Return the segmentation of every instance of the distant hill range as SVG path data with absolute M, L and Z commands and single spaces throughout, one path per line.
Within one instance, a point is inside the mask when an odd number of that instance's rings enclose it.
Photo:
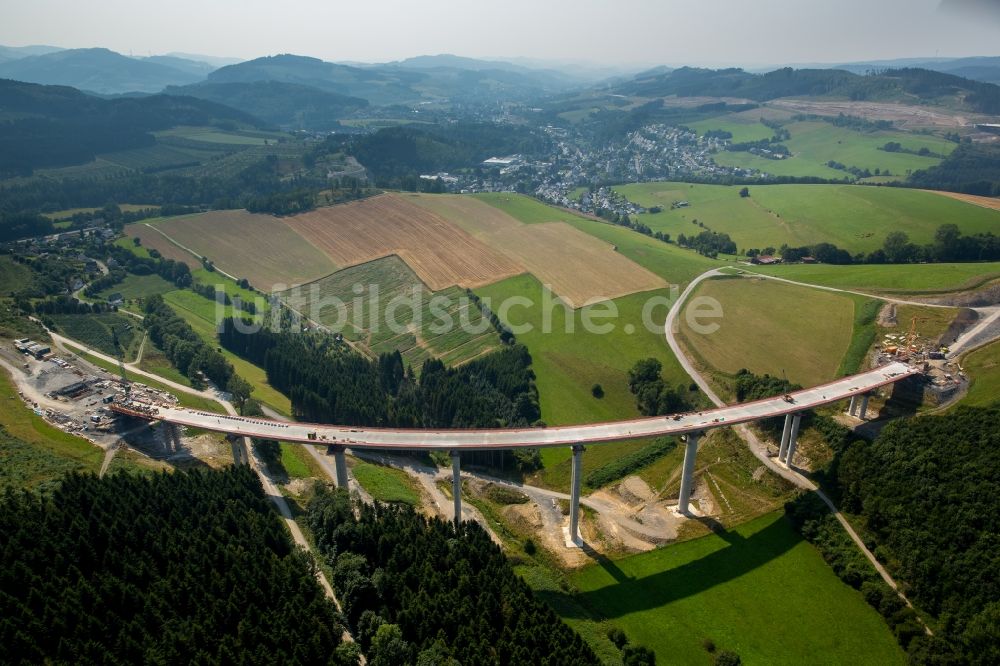
M 955 75 L 970 79 L 996 84 L 1000 84 L 1000 57 L 967 57 L 963 58 L 915 58 L 848 63 L 837 65 L 836 68 L 859 74 L 863 74 L 888 68 L 894 69 L 905 68 L 926 69 Z
M 103 48 L 63 50 L 25 57 L 0 63 L 0 77 L 39 84 L 69 86 L 90 92 L 110 95 L 131 92 L 156 93 L 171 85 L 184 85 L 201 81 L 211 70 L 211 66 L 173 57 L 131 58 Z
M 0 124 L 0 175 L 26 174 L 37 168 L 79 164 L 92 160 L 97 154 L 153 145 L 156 139 L 150 132 L 183 125 L 204 126 L 221 126 L 240 125 L 256 127 L 263 123 L 246 113 L 214 102 L 189 97 L 156 95 L 105 100 L 69 87 L 40 85 L 0 79 L 0 113 L 7 121 Z
M 744 98 L 756 101 L 764 101 L 785 97 L 828 97 L 854 100 L 943 103 L 986 114 L 1000 114 L 1000 86 L 940 72 L 914 68 L 880 70 L 872 74 L 862 75 L 839 69 L 800 69 L 784 68 L 758 75 L 736 68 L 715 70 L 684 67 L 666 72 L 653 70 L 618 85 L 613 89 L 620 94 L 652 97 L 677 96 L 684 97 L 699 96 Z
M 509 99 L 527 99 L 544 93 L 564 90 L 578 84 L 579 80 L 548 70 L 534 70 L 507 63 L 481 61 L 453 56 L 426 56 L 393 63 L 370 65 L 349 65 L 326 62 L 315 58 L 286 54 L 255 59 L 219 69 L 208 76 L 208 83 L 276 81 L 304 85 L 343 95 L 363 98 L 376 105 L 406 104 L 445 98 L 457 102 Z

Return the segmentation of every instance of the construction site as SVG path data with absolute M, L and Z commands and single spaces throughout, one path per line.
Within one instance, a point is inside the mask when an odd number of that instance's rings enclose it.
M 174 395 L 135 381 L 131 381 L 70 354 L 46 353 L 40 358 L 19 344 L 11 345 L 3 344 L 0 348 L 0 363 L 8 368 L 24 406 L 55 427 L 84 438 L 108 452 L 108 460 L 120 448 L 126 446 L 150 460 L 168 461 L 174 466 L 201 461 L 213 466 L 232 463 L 233 455 L 225 438 L 217 435 L 183 436 L 182 429 L 166 424 L 155 424 L 122 414 L 121 406 L 175 407 L 178 402 Z
M 879 365 L 894 361 L 901 361 L 923 370 L 924 380 L 921 384 L 920 402 L 935 405 L 943 405 L 960 396 L 968 384 L 968 380 L 958 360 L 949 358 L 950 347 L 961 334 L 977 321 L 978 317 L 974 310 L 962 308 L 941 333 L 934 332 L 930 318 L 917 315 L 899 321 L 896 304 L 890 303 L 885 305 L 879 315 L 879 329 L 883 331 L 881 339 L 873 347 L 873 365 Z M 893 329 L 898 332 L 887 332 Z

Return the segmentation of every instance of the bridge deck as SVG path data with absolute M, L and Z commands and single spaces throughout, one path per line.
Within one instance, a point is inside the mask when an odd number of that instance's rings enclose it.
M 467 430 L 456 429 L 442 430 L 396 429 L 293 423 L 256 418 L 221 415 L 182 408 L 159 408 L 155 415 L 135 413 L 135 416 L 236 435 L 295 442 L 341 444 L 355 448 L 438 449 L 498 449 L 589 444 L 694 432 L 722 426 L 739 424 L 814 408 L 865 393 L 920 372 L 903 363 L 895 362 L 885 366 L 792 393 L 790 403 L 782 396 L 679 415 L 651 417 L 624 421 L 557 427 Z

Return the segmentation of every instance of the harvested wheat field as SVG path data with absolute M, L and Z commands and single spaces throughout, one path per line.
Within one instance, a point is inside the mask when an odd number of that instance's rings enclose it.
M 526 225 L 504 212 L 479 200 L 460 195 L 419 195 L 411 199 L 460 226 L 490 247 L 500 251 L 523 266 L 541 282 L 547 285 L 571 307 L 576 308 L 586 304 L 667 286 L 663 279 L 615 251 L 613 246 L 581 231 L 565 222 L 544 222 Z
M 990 209 L 1000 211 L 1000 198 L 966 194 L 945 191 L 933 190 L 923 190 L 925 191 L 951 198 L 971 204 Z
M 254 287 L 268 292 L 276 285 L 286 287 L 315 280 L 333 272 L 339 268 L 327 256 L 289 228 L 282 219 L 267 215 L 254 214 L 243 210 L 228 210 L 166 219 L 155 224 L 156 228 L 181 245 L 209 259 L 221 270 L 237 278 L 246 278 Z
M 185 263 L 192 269 L 201 268 L 201 263 L 192 254 L 182 249 L 172 242 L 153 225 L 142 222 L 127 225 L 124 230 L 126 235 L 131 238 L 139 238 L 142 246 L 148 250 L 157 250 L 165 258 Z
M 341 266 L 352 266 L 394 254 L 403 259 L 427 286 L 436 291 L 452 286 L 475 287 L 489 284 L 524 272 L 524 268 L 517 262 L 489 247 L 454 225 L 403 197 L 386 194 L 368 199 L 320 209 L 284 219 L 285 223 Z

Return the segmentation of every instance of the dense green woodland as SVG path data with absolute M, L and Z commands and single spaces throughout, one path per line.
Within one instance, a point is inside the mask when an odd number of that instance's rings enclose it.
M 348 141 L 335 135 L 326 141 L 336 147 L 346 143 L 346 149 L 371 171 L 380 187 L 399 186 L 405 177 L 435 172 L 478 167 L 482 161 L 492 156 L 516 154 L 536 154 L 548 148 L 550 141 L 538 132 L 517 126 L 482 123 L 461 122 L 447 125 L 409 126 L 386 128 L 375 133 Z
M 518 664 L 582 666 L 600 663 L 587 644 L 546 605 L 535 597 L 526 583 L 515 574 L 503 554 L 476 522 L 465 522 L 457 529 L 452 523 L 423 517 L 408 507 L 353 503 L 343 491 L 318 490 L 308 509 L 307 520 L 320 550 L 333 568 L 333 582 L 354 633 L 373 666 L 404 664 L 455 664 L 450 658 L 466 665 Z
M 274 332 L 242 320 L 227 318 L 220 329 L 220 342 L 228 350 L 264 368 L 270 385 L 289 396 L 296 417 L 308 422 L 393 427 L 439 428 L 513 427 L 533 425 L 540 417 L 538 395 L 529 353 L 523 345 L 509 345 L 455 368 L 449 368 L 437 359 L 425 360 L 418 379 L 411 368 L 405 367 L 400 353 L 383 354 L 374 362 L 325 336 L 311 336 L 289 332 Z M 539 462 L 537 451 L 518 450 L 504 454 L 521 470 L 537 467 Z M 475 462 L 475 452 L 462 457 Z
M 887 426 L 874 442 L 856 441 L 842 428 L 828 424 L 826 435 L 836 453 L 832 464 L 820 474 L 826 489 L 846 512 L 859 514 L 874 543 L 875 556 L 884 562 L 912 602 L 935 618 L 933 636 L 928 636 L 914 614 L 881 579 L 818 498 L 809 494 L 788 505 L 789 516 L 807 539 L 817 545 L 836 573 L 847 583 L 861 590 L 867 601 L 885 617 L 913 663 L 935 665 L 1000 664 L 1000 453 L 999 409 L 960 408 L 952 414 L 895 421 Z
M 219 471 L 196 471 L 144 476 L 118 474 L 102 479 L 89 475 L 68 475 L 50 498 L 8 491 L 0 500 L 0 663 L 183 664 L 355 664 L 348 649 L 339 647 L 342 631 L 337 610 L 316 581 L 312 561 L 294 546 L 270 505 L 254 472 L 245 466 Z
M 1000 429 L 1000 409 L 961 408 L 953 415 L 902 420 L 890 424 L 874 443 L 856 442 L 841 459 L 837 471 L 845 510 L 862 512 L 879 545 L 877 552 L 884 556 L 893 571 L 909 584 L 912 601 L 940 619 L 939 639 L 964 660 L 985 664 L 1000 662 Z

